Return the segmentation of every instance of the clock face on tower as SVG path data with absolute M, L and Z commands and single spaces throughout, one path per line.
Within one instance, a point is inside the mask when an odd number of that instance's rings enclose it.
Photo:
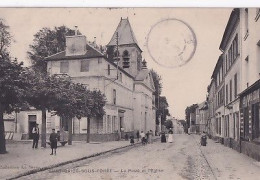
M 197 42 L 195 34 L 192 28 L 185 22 L 181 20 L 172 18 L 173 19 L 167 19 L 160 21 L 152 26 L 147 38 L 147 45 L 148 51 L 153 60 L 158 64 L 164 67 L 171 68 L 180 67 L 184 65 L 191 60 L 196 50 Z

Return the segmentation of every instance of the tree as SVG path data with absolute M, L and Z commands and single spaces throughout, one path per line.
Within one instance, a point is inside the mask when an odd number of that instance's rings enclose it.
M 3 19 L 0 18 L 0 57 L 2 57 L 3 59 L 3 57 L 8 55 L 8 49 L 11 44 L 12 37 L 9 31 L 7 30 L 9 30 L 9 26 L 6 25 Z M 7 56 L 6 58 L 8 58 Z
M 158 126 L 159 122 L 159 116 L 161 115 L 159 110 L 159 106 L 160 100 L 159 98 L 161 94 L 162 88 L 162 84 L 161 80 L 162 82 L 161 76 L 159 76 L 157 72 L 153 70 L 151 70 L 152 77 L 154 82 L 155 90 L 154 94 L 155 96 L 155 106 L 157 107 L 156 116 L 156 123 Z
M 10 45 L 11 41 L 11 36 L 8 31 L 9 27 L 5 25 L 4 21 L 0 19 L 0 154 L 6 153 L 5 138 L 5 132 L 3 116 L 4 113 L 10 113 L 20 105 L 22 104 L 24 96 L 24 88 L 27 84 L 26 80 L 23 77 L 24 72 L 24 68 L 22 67 L 23 63 L 18 63 L 17 59 L 12 59 L 9 54 L 8 49 Z
M 185 116 L 188 129 L 190 126 L 190 114 L 195 112 L 195 111 L 198 106 L 197 104 L 193 104 L 190 106 L 186 107 L 185 112 Z
M 42 142 L 41 146 L 46 148 L 46 111 L 53 111 L 65 121 L 65 119 L 68 123 L 69 131 L 69 135 L 68 144 L 71 145 L 72 143 L 72 119 L 75 117 L 79 118 L 84 117 L 89 117 L 87 118 L 103 116 L 104 112 L 103 108 L 105 104 L 105 100 L 104 96 L 101 92 L 97 91 L 90 91 L 86 89 L 84 85 L 77 83 L 72 82 L 69 76 L 65 76 L 55 75 L 51 76 L 37 73 L 34 70 L 27 74 L 30 76 L 30 86 L 28 86 L 26 97 L 28 102 L 34 107 L 42 111 L 42 134 L 41 138 Z
M 47 72 L 47 65 L 43 58 L 45 58 L 49 56 L 65 50 L 66 46 L 66 36 L 70 36 L 75 34 L 75 31 L 65 26 L 62 26 L 58 27 L 54 27 L 54 29 L 52 29 L 45 27 L 40 30 L 34 35 L 33 44 L 29 46 L 30 50 L 27 53 L 32 63 L 32 68 L 38 72 L 40 72 L 46 74 Z
M 159 113 L 156 115 L 161 116 L 161 124 L 164 124 L 165 120 L 166 122 L 166 117 L 170 115 L 168 108 L 169 105 L 168 104 L 167 100 L 165 96 L 160 96 L 159 99 L 159 108 L 156 113 Z
M 173 128 L 173 124 L 171 120 L 166 120 L 164 124 L 167 129 Z

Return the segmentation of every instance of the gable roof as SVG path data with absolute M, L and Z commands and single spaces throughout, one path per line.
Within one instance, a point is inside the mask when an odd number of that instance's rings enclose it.
M 143 69 L 140 71 L 139 72 L 135 78 L 135 82 L 142 82 L 140 83 L 147 85 L 145 86 L 149 85 L 149 89 L 150 87 L 154 92 L 155 90 L 155 88 L 154 83 L 152 77 L 151 79 L 150 70 L 148 69 Z M 148 85 L 145 81 L 148 75 L 149 79 L 149 83 Z
M 148 69 L 144 69 L 140 71 L 139 72 L 135 78 L 136 81 L 141 81 L 145 80 L 145 79 L 149 73 L 149 70 Z
M 114 46 L 116 45 L 117 33 L 118 31 L 118 44 L 121 45 L 136 44 L 139 48 L 136 38 L 132 29 L 129 21 L 127 17 L 127 19 L 123 19 L 121 18 L 120 22 L 110 41 L 107 46 Z
M 100 57 L 104 57 L 104 54 L 100 52 L 96 49 L 90 45 L 88 44 L 87 43 L 86 48 L 87 50 L 85 54 L 84 55 L 80 55 L 66 56 L 66 52 L 64 51 L 62 51 L 56 54 L 50 56 L 44 59 L 47 61 L 58 60 L 60 60 L 74 59 L 91 58 Z

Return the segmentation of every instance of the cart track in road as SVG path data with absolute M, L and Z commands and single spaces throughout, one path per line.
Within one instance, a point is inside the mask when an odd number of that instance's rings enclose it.
M 138 147 L 141 146 L 141 143 L 136 143 L 135 145 L 131 146 L 126 146 L 117 148 L 103 152 L 80 158 L 65 162 L 57 164 L 42 168 L 32 170 L 15 176 L 7 179 L 7 180 L 20 179 L 27 179 L 26 177 L 42 172 L 50 171 L 53 169 L 60 168 L 68 165 L 70 166 L 76 163 L 85 162 L 90 161 L 88 162 L 92 162 L 101 158 L 107 157 L 114 154 L 121 154 L 130 150 L 134 148 L 134 147 Z
M 208 161 L 201 148 L 201 147 L 200 143 L 196 141 L 195 137 L 192 135 L 193 138 L 195 143 L 198 147 L 200 151 L 201 154 L 205 160 L 213 176 L 215 180 L 217 180 L 217 178 L 211 166 Z

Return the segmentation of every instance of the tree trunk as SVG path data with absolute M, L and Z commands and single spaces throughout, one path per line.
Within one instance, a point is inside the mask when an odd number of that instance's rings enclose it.
M 68 132 L 69 130 L 68 137 L 68 145 L 72 145 L 72 118 L 69 118 L 67 119 L 68 123 Z
M 42 109 L 42 119 L 41 134 L 41 147 L 47 148 L 46 147 L 46 109 L 44 109 L 46 108 Z
M 1 104 L 0 107 L 0 154 L 3 154 L 7 153 L 6 148 L 5 133 L 4 123 L 3 116 L 3 110 L 1 108 Z
M 86 142 L 89 143 L 90 141 L 90 119 L 88 116 L 87 121 L 87 138 Z

